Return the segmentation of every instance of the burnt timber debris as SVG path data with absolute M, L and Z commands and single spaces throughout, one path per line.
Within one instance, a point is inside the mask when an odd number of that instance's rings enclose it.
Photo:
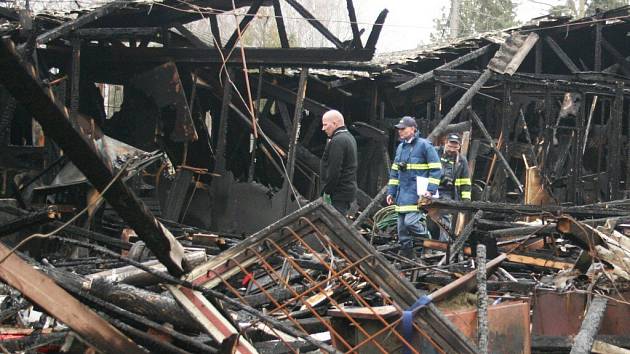
M 396 352 L 497 353 L 588 352 L 625 353 L 630 349 L 630 103 L 629 6 L 603 12 L 589 18 L 541 17 L 521 27 L 462 39 L 436 48 L 374 54 L 388 11 L 383 9 L 370 27 L 357 22 L 355 2 L 347 0 L 348 38 L 338 37 L 299 0 L 116 1 L 74 14 L 36 14 L 0 6 L 0 348 L 5 352 L 60 352 L 259 353 L 322 352 L 389 353 Z M 439 146 L 450 132 L 461 134 L 472 177 L 472 202 L 436 199 L 424 207 L 430 218 L 442 209 L 458 214 L 448 242 L 417 238 L 418 258 L 409 259 L 398 254 L 395 213 L 383 200 L 396 139 L 394 125 L 404 115 L 416 116 L 421 133 Z M 326 141 L 319 118 L 331 108 L 342 111 L 359 147 L 358 197 L 346 218 L 319 198 L 319 165 Z M 280 47 L 244 46 L 243 37 L 262 8 L 272 9 Z M 291 8 L 327 42 L 324 47 L 293 47 L 282 8 Z M 217 15 L 243 11 L 233 32 L 221 33 Z M 210 21 L 207 36 L 191 30 L 188 24 L 205 16 Z

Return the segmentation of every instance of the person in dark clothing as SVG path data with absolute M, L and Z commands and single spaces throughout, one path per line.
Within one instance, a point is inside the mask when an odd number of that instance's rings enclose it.
M 471 183 L 468 163 L 466 157 L 460 153 L 461 145 L 461 139 L 459 135 L 455 134 L 449 134 L 445 145 L 437 150 L 440 157 L 443 172 L 438 190 L 440 199 L 470 201 L 471 199 Z M 440 211 L 441 222 L 452 230 L 453 228 L 453 215 L 448 211 Z M 450 235 L 440 228 L 439 231 L 439 241 L 448 241 Z
M 351 204 L 356 198 L 357 188 L 356 178 L 357 174 L 357 150 L 356 141 L 345 126 L 343 115 L 334 109 L 325 113 L 322 118 L 322 129 L 328 136 L 328 140 L 321 160 L 320 171 L 320 177 L 321 193 L 325 200 L 329 198 L 332 206 L 345 216 Z

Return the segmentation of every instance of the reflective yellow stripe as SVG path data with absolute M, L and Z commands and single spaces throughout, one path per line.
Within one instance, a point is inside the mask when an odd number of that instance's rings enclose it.
M 469 191 L 463 191 L 465 192 L 461 192 L 461 195 L 462 199 L 471 199 L 471 192 Z
M 419 210 L 417 205 L 406 205 L 404 206 L 396 206 L 395 209 L 396 212 L 416 212 Z
M 389 185 L 399 185 L 399 180 L 397 179 L 389 179 L 388 184 Z
M 429 170 L 430 169 L 441 169 L 442 166 L 440 162 L 437 162 L 433 163 L 428 163 L 427 165 Z
M 440 179 L 432 178 L 428 178 L 428 183 L 431 184 L 439 185 L 440 183 Z
M 393 163 L 391 167 L 392 170 L 399 170 L 398 164 L 397 163 Z
M 428 169 L 428 165 L 427 164 L 423 164 L 409 163 L 411 164 L 407 164 L 407 169 L 412 170 L 423 170 Z
M 471 185 L 471 182 L 469 178 L 459 178 L 461 179 L 456 179 L 454 184 L 456 185 L 454 186 Z

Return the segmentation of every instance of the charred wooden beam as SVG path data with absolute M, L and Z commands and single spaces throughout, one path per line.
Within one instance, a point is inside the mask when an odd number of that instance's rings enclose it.
M 538 74 L 542 73 L 542 68 L 543 62 L 542 64 L 543 48 L 543 42 L 541 41 L 537 41 L 535 48 L 535 68 L 534 73 Z
M 176 327 L 189 331 L 200 331 L 200 328 L 177 303 L 173 298 L 125 284 L 121 284 L 101 278 L 88 278 L 56 268 L 40 264 L 34 260 L 27 258 L 28 262 L 38 268 L 58 285 L 67 289 L 80 289 L 91 295 L 142 316 L 161 323 L 168 322 Z M 53 237 L 63 241 L 63 238 Z
M 374 50 L 379 37 L 381 32 L 386 18 L 388 13 L 388 9 L 384 9 L 377 17 L 371 31 L 367 41 L 366 40 L 365 48 L 369 50 Z
M 261 6 L 263 2 L 262 0 L 254 0 L 238 26 L 233 33 L 226 43 L 224 47 L 225 51 L 229 52 L 234 47 L 245 31 L 248 25 L 255 17 Z M 243 44 L 240 45 L 243 46 Z
M 295 168 L 296 148 L 297 142 L 299 135 L 302 117 L 303 104 L 304 102 L 306 90 L 308 74 L 308 68 L 302 68 L 299 80 L 299 86 L 296 95 L 295 107 L 289 142 L 287 157 L 287 182 L 292 183 Z M 291 188 L 287 188 L 288 192 Z
M 47 223 L 55 219 L 55 213 L 53 208 L 48 210 L 44 210 L 38 211 L 22 216 L 20 216 L 13 220 L 7 222 L 0 226 L 0 238 L 5 236 L 10 235 L 21 230 L 35 226 Z
M 480 219 L 483 215 L 483 211 L 478 210 L 464 228 L 461 234 L 457 238 L 453 244 L 450 251 L 449 262 L 453 262 L 458 253 L 462 251 L 465 243 L 468 239 L 474 230 L 476 224 Z
M 591 348 L 601 325 L 608 302 L 607 298 L 599 296 L 595 296 L 591 302 L 585 317 L 582 323 L 580 330 L 576 336 L 570 354 L 586 354 L 591 352 Z
M 469 211 L 483 210 L 485 212 L 490 212 L 504 214 L 518 212 L 522 213 L 541 214 L 545 213 L 558 215 L 567 214 L 576 217 L 592 218 L 593 217 L 608 217 L 623 216 L 627 215 L 628 211 L 599 208 L 594 208 L 590 209 L 573 207 L 567 207 L 551 205 L 534 205 L 516 204 L 495 202 L 475 201 L 460 201 L 440 199 L 435 199 L 426 207 L 431 208 L 438 208 L 450 210 Z
M 175 23 L 174 28 L 191 43 L 194 47 L 199 48 L 209 48 L 210 46 L 203 41 L 197 36 L 183 25 L 180 23 Z
M 216 150 L 216 157 L 215 172 L 221 174 L 225 174 L 225 159 L 227 136 L 227 131 L 229 119 L 229 113 L 233 92 L 232 78 L 234 77 L 234 70 L 230 68 L 225 73 L 224 79 L 223 94 L 219 121 L 218 140 Z
M 281 7 L 280 0 L 272 0 L 274 12 L 275 19 L 281 46 L 283 48 L 289 48 L 290 46 L 287 34 Z
M 269 96 L 282 101 L 286 103 L 293 104 L 297 101 L 298 95 L 294 92 L 288 89 L 276 84 L 263 80 L 263 85 L 262 89 L 265 96 Z M 331 109 L 331 108 L 310 98 L 306 97 L 303 100 L 303 108 L 309 111 L 314 113 L 315 115 L 320 116 Z
M 80 16 L 74 20 L 66 22 L 59 26 L 38 36 L 37 39 L 37 44 L 45 44 L 51 41 L 64 36 L 75 30 L 76 30 L 108 14 L 112 13 L 127 6 L 130 2 L 123 0 L 118 0 L 106 4 L 84 15 Z
M 359 31 L 356 14 L 353 2 L 352 0 L 346 0 L 351 29 L 353 36 L 353 48 L 362 48 L 363 46 L 360 38 L 361 32 Z
M 607 124 L 608 128 L 608 137 L 607 148 L 608 152 L 607 161 L 608 186 L 612 199 L 618 199 L 623 198 L 623 188 L 620 183 L 621 179 L 621 169 L 620 162 L 622 159 L 623 141 L 624 85 L 620 82 L 617 86 L 615 97 L 611 108 L 610 117 Z
M 401 91 L 405 91 L 417 86 L 425 82 L 434 78 L 434 70 L 440 70 L 451 69 L 457 67 L 482 56 L 489 52 L 494 46 L 489 44 L 455 59 L 432 70 L 406 82 L 395 87 Z
M 211 14 L 209 17 L 210 27 L 212 35 L 214 40 L 214 44 L 215 48 L 221 48 L 222 46 L 221 34 L 217 19 L 216 14 Z
M 557 43 L 554 39 L 549 36 L 545 36 L 545 41 L 556 55 L 563 63 L 569 70 L 573 74 L 580 72 L 580 70 L 574 62 L 570 58 L 566 53 Z
M 72 41 L 72 57 L 71 74 L 70 97 L 70 117 L 76 124 L 76 116 L 79 110 L 80 98 L 81 58 L 81 48 L 82 44 L 81 39 L 75 38 Z
M 482 132 L 482 133 L 495 153 L 499 158 L 502 163 L 504 168 L 514 182 L 518 187 L 522 195 L 524 190 L 522 184 L 516 176 L 514 172 L 510 166 L 508 162 L 501 152 L 495 144 L 493 139 L 490 135 L 485 126 L 477 114 L 469 107 L 469 111 L 474 122 L 475 122 Z
M 36 270 L 18 256 L 10 252 L 8 248 L 0 243 L 0 255 L 3 261 L 0 265 L 0 276 L 5 282 L 18 290 L 33 303 L 38 305 L 51 315 L 71 328 L 91 345 L 104 352 L 135 353 L 145 353 L 138 346 L 91 310 L 80 303 L 43 273 Z
M 162 29 L 161 27 L 130 27 L 128 28 L 82 28 L 72 32 L 72 37 L 90 40 L 126 39 L 153 38 L 157 36 L 161 33 Z
M 344 48 L 344 44 L 318 20 L 305 8 L 296 0 L 284 0 L 292 7 L 313 26 L 313 27 L 338 48 Z
M 602 30 L 603 26 L 601 22 L 597 22 L 595 26 L 595 39 L 594 58 L 594 62 L 593 71 L 601 71 L 602 67 L 602 41 L 603 39 L 602 34 Z
M 436 139 L 459 113 L 470 103 L 475 95 L 492 76 L 493 75 L 492 70 L 486 69 L 477 80 L 456 103 L 447 114 L 447 115 L 442 118 L 438 124 L 428 136 L 427 139 L 432 140 Z
M 0 81 L 43 127 L 46 134 L 55 140 L 77 167 L 88 179 L 96 189 L 101 192 L 109 185 L 109 191 L 104 196 L 108 203 L 117 210 L 118 214 L 134 229 L 161 262 L 166 265 L 170 272 L 177 275 L 184 273 L 183 248 L 170 232 L 163 227 L 143 204 L 124 183 L 121 179 L 114 179 L 114 173 L 101 157 L 95 141 L 76 130 L 70 122 L 68 110 L 56 101 L 50 89 L 44 91 L 42 83 L 37 79 L 36 70 L 29 64 L 24 62 L 17 53 L 12 41 L 4 38 L 0 47 Z
M 365 63 L 356 63 L 363 61 L 368 61 L 372 59 L 375 50 L 367 49 L 304 48 L 244 48 L 248 65 L 271 67 L 301 66 L 328 68 L 354 68 L 369 71 L 382 71 L 381 66 Z M 146 64 L 167 62 L 171 60 L 178 63 L 223 64 L 223 58 L 216 48 L 203 49 L 199 48 L 165 47 L 148 47 L 140 48 L 118 47 L 104 47 L 86 46 L 83 51 L 84 60 L 92 65 L 124 65 L 140 63 Z M 242 65 L 242 58 L 239 54 L 226 57 L 227 65 Z
M 630 76 L 630 63 L 627 58 L 622 55 L 613 45 L 609 43 L 606 39 L 602 38 L 601 43 L 603 47 L 607 52 L 611 54 L 614 59 L 621 68 L 623 72 L 626 76 Z

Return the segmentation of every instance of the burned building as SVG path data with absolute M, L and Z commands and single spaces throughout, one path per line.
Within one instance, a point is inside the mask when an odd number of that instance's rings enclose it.
M 384 9 L 369 27 L 360 29 L 352 0 L 345 1 L 351 38 L 339 38 L 297 0 L 249 1 L 117 1 L 74 14 L 37 14 L 0 7 L 0 163 L 3 179 L 0 224 L 0 276 L 6 285 L 0 316 L 20 338 L 0 341 L 11 352 L 43 346 L 62 352 L 81 350 L 83 343 L 103 352 L 290 352 L 320 350 L 328 352 L 486 352 L 603 351 L 630 347 L 626 331 L 630 308 L 624 299 L 629 281 L 627 180 L 630 176 L 627 141 L 630 134 L 625 84 L 630 68 L 627 59 L 628 6 L 585 18 L 543 17 L 518 28 L 483 34 L 430 49 L 374 54 L 388 12 Z M 393 125 L 405 114 L 416 118 L 422 134 L 438 145 L 449 131 L 461 133 L 473 180 L 473 202 L 434 200 L 426 208 L 430 218 L 438 208 L 461 213 L 449 243 L 423 239 L 417 241 L 428 252 L 416 261 L 396 254 L 394 211 L 381 204 L 396 141 Z M 359 148 L 358 198 L 349 221 L 319 199 L 319 164 L 327 139 L 321 131 L 321 115 L 332 108 L 342 112 Z M 328 47 L 291 47 L 282 11 L 288 5 L 327 40 Z M 273 9 L 280 47 L 248 47 L 242 39 L 261 8 Z M 245 13 L 232 33 L 221 33 L 217 16 L 234 16 L 237 11 Z M 209 22 L 210 33 L 203 37 L 185 25 L 202 18 Z

